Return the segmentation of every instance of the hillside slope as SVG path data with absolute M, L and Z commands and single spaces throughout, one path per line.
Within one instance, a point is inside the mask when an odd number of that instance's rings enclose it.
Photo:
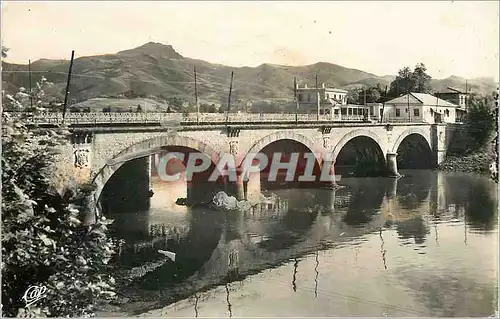
M 291 99 L 293 92 L 293 79 L 295 75 L 300 85 L 306 84 L 314 86 L 316 74 L 320 85 L 349 88 L 355 85 L 389 85 L 393 76 L 379 76 L 359 70 L 346 68 L 338 65 L 324 62 L 303 66 L 286 66 L 263 64 L 257 67 L 231 67 L 185 57 L 176 52 L 172 46 L 151 42 L 139 47 L 112 54 L 77 58 L 74 62 L 70 90 L 71 104 L 98 97 L 122 97 L 122 95 L 134 97 L 154 97 L 158 99 L 166 99 L 173 96 L 183 97 L 192 99 L 194 95 L 194 67 L 197 71 L 198 93 L 201 102 L 218 103 L 226 103 L 231 71 L 234 72 L 233 101 L 263 100 L 276 98 L 281 99 Z M 58 99 L 63 100 L 69 65 L 69 61 L 41 59 L 31 64 L 33 84 L 43 76 L 55 84 L 51 91 Z M 12 94 L 19 86 L 29 87 L 28 66 L 7 63 L 3 62 L 3 88 Z M 433 80 L 432 85 L 436 88 L 445 88 L 449 86 L 459 86 L 466 81 L 456 77 L 443 80 Z M 475 82 L 471 81 L 472 87 L 487 91 L 496 85 L 484 78 Z

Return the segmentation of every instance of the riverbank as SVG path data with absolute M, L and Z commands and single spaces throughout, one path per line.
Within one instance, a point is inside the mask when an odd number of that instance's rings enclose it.
M 482 151 L 462 156 L 447 156 L 443 162 L 439 166 L 438 164 L 437 170 L 447 172 L 457 172 L 474 173 L 484 175 L 490 175 L 489 166 L 494 160 L 494 154 L 486 151 Z

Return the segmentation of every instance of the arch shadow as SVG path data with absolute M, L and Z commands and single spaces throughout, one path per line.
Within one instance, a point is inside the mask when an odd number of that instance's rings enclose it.
M 94 201 L 97 205 L 99 201 L 103 190 L 106 184 L 116 171 L 127 162 L 165 151 L 172 147 L 182 147 L 195 150 L 206 155 L 211 159 L 212 163 L 217 163 L 219 158 L 219 153 L 211 145 L 188 137 L 180 136 L 174 135 L 176 136 L 159 136 L 136 143 L 119 152 L 103 166 L 93 178 L 92 182 L 96 187 L 94 195 Z
M 245 155 L 240 163 L 236 163 L 239 165 L 250 156 L 258 153 L 267 146 L 272 143 L 277 142 L 281 140 L 291 140 L 299 143 L 305 146 L 314 154 L 316 159 L 318 163 L 321 163 L 321 156 L 322 150 L 316 148 L 314 142 L 305 136 L 301 134 L 290 131 L 280 131 L 268 135 L 262 138 L 252 145 L 252 146 Z
M 380 142 L 369 136 L 363 135 L 358 135 L 340 142 L 339 142 L 338 146 L 343 145 L 338 151 L 334 149 L 335 167 L 336 174 L 345 176 L 352 175 L 356 177 L 371 177 L 384 175 L 386 168 L 386 162 L 384 152 L 380 146 Z
M 343 147 L 349 142 L 355 138 L 360 137 L 364 137 L 371 138 L 378 146 L 382 153 L 384 158 L 387 152 L 388 151 L 384 151 L 382 145 L 383 145 L 382 140 L 380 137 L 371 131 L 366 129 L 358 129 L 348 133 L 344 135 L 341 139 L 336 145 L 332 153 L 332 158 L 335 162 L 337 158 Z
M 426 138 L 421 132 L 408 131 L 399 137 L 394 147 L 395 147 L 394 152 L 398 154 L 397 159 L 397 164 L 399 169 L 430 169 L 434 167 L 434 156 L 428 140 Z

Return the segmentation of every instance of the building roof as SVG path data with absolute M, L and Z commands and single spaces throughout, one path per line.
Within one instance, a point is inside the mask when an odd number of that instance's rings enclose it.
M 451 93 L 467 94 L 467 93 L 455 88 L 451 87 L 447 87 L 447 89 L 439 92 L 436 92 L 436 94 Z
M 318 90 L 319 91 L 323 90 L 331 92 L 343 93 L 347 94 L 349 92 L 347 91 L 342 89 L 334 88 L 322 87 L 318 87 L 317 91 Z M 299 87 L 298 86 L 297 91 L 304 90 L 309 90 L 314 91 L 317 89 L 314 87 L 306 87 L 308 88 L 303 87 Z
M 419 100 L 425 105 L 439 106 L 448 107 L 458 107 L 458 105 L 452 103 L 436 97 L 430 94 L 420 93 L 409 93 Z
M 416 93 L 410 92 L 410 103 L 416 103 L 429 106 L 448 107 L 459 107 L 454 104 L 439 98 L 430 94 L 422 93 Z M 386 102 L 388 104 L 403 104 L 408 103 L 408 94 L 406 94 Z

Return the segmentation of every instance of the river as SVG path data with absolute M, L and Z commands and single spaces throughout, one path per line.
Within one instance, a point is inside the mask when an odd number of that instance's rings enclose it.
M 470 174 L 412 170 L 400 172 L 406 176 L 397 180 L 388 178 L 344 178 L 338 183 L 346 187 L 335 191 L 324 189 L 273 189 L 278 199 L 274 205 L 262 204 L 246 212 L 221 212 L 201 208 L 193 209 L 173 204 L 176 198 L 185 196 L 185 189 L 156 181 L 150 210 L 146 212 L 115 214 L 113 229 L 124 241 L 115 263 L 132 278 L 121 291 L 126 301 L 113 310 L 115 314 L 182 317 L 315 316 L 490 316 L 495 312 L 497 300 L 498 231 L 497 226 L 497 185 L 484 177 Z M 159 249 L 175 252 L 177 257 L 172 261 L 157 253 Z

